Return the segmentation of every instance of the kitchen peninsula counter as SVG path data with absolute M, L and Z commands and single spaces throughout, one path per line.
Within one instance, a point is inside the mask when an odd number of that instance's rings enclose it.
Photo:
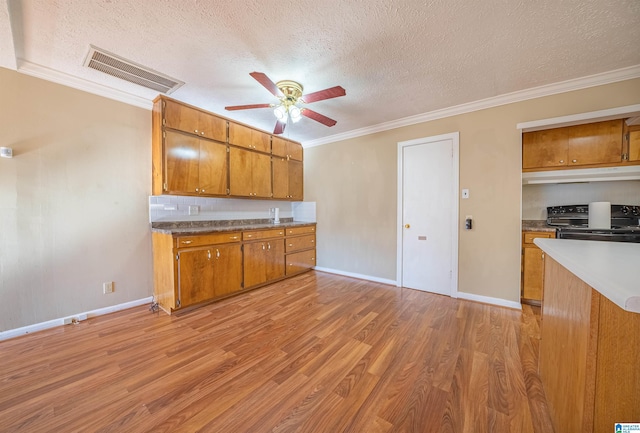
M 534 243 L 561 265 L 608 299 L 622 309 L 631 312 L 640 313 L 640 243 L 612 242 L 581 240 L 547 239 L 534 239 Z
M 535 243 L 546 253 L 544 265 L 544 294 L 539 361 L 539 371 L 555 431 L 566 433 L 600 432 L 613 431 L 614 423 L 629 422 L 640 422 L 640 244 L 631 243 L 558 239 L 535 239 Z

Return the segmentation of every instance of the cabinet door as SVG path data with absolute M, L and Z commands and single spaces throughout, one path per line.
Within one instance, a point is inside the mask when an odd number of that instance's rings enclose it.
M 266 265 L 265 260 L 266 242 L 254 242 L 250 243 L 244 244 L 244 278 L 245 288 L 251 287 L 262 283 L 266 281 Z
M 180 302 L 180 307 L 184 307 L 213 298 L 214 294 L 213 282 L 214 271 L 211 248 L 203 248 L 195 250 L 185 251 L 178 253 L 178 278 L 179 282 L 178 291 L 178 298 Z
M 640 161 L 640 129 L 639 129 L 629 131 L 629 137 L 628 160 L 631 162 L 636 162 Z
M 523 270 L 523 298 L 533 300 L 541 301 L 543 294 L 543 280 L 544 276 L 543 259 L 543 251 L 536 247 L 525 247 L 523 250 L 524 257 Z
M 250 152 L 252 155 L 252 160 L 251 171 L 253 195 L 254 196 L 266 198 L 270 198 L 272 194 L 271 179 L 271 156 L 254 152 Z
M 288 141 L 279 137 L 273 136 L 272 139 L 272 154 L 275 155 L 285 158 L 287 157 L 288 152 L 287 145 Z
M 240 243 L 233 245 L 227 245 L 213 246 L 212 251 L 214 266 L 213 284 L 214 290 L 214 295 L 217 297 L 236 292 L 242 289 L 242 283 L 243 279 L 242 270 L 242 253 Z
M 288 154 L 291 160 L 292 159 L 298 161 L 302 161 L 303 159 L 303 150 L 302 145 L 294 142 L 288 142 Z
M 226 143 L 227 139 L 227 120 L 203 112 L 199 112 L 198 121 L 198 129 L 200 136 Z
M 252 179 L 252 152 L 246 150 L 230 147 L 229 158 L 229 184 L 230 194 L 236 196 L 253 196 Z
M 271 137 L 269 134 L 256 130 L 252 130 L 251 135 L 251 140 L 253 147 L 253 149 L 259 151 L 268 153 L 271 152 Z
M 201 194 L 221 195 L 226 195 L 228 174 L 227 151 L 226 145 L 206 140 L 200 140 L 199 178 L 199 186 Z
M 198 138 L 171 131 L 166 131 L 164 139 L 164 159 L 165 172 L 164 176 L 165 180 L 165 192 L 174 193 L 197 193 L 199 186 L 199 152 L 200 146 Z
M 272 168 L 273 190 L 273 198 L 286 199 L 289 195 L 289 165 L 287 159 L 280 157 L 272 157 Z
M 245 147 L 250 149 L 254 149 L 254 144 L 252 140 L 252 129 L 242 125 L 231 122 L 229 122 L 229 144 Z
M 547 130 L 530 132 L 522 134 L 522 149 L 523 153 L 522 168 L 529 169 L 551 167 L 559 167 L 567 165 L 568 146 L 568 133 L 566 128 L 555 128 Z
M 267 247 L 265 257 L 265 274 L 266 282 L 284 277 L 285 273 L 285 254 L 284 239 L 274 239 L 266 241 Z
M 289 198 L 293 200 L 302 201 L 303 199 L 303 163 L 298 161 L 290 160 L 288 163 L 289 173 L 288 177 L 289 189 Z
M 569 135 L 569 166 L 612 163 L 622 161 L 622 137 L 623 121 L 620 119 L 611 121 L 599 122 L 581 125 L 572 126 L 567 128 Z
M 164 119 L 166 127 L 183 131 L 194 134 L 199 134 L 199 116 L 200 112 L 197 110 L 169 100 L 164 100 Z

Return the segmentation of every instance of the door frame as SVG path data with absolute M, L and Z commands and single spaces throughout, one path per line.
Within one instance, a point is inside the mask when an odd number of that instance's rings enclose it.
M 403 286 L 403 228 L 402 224 L 403 212 L 403 148 L 409 146 L 432 143 L 447 140 L 451 140 L 453 149 L 453 167 L 451 191 L 454 208 L 452 212 L 452 223 L 451 255 L 452 271 L 450 293 L 450 297 L 458 298 L 458 264 L 459 260 L 458 249 L 459 229 L 458 225 L 459 217 L 459 201 L 458 197 L 459 183 L 459 132 L 451 133 L 399 142 L 397 144 L 398 151 L 397 156 L 398 163 L 397 192 L 397 266 L 396 279 L 398 288 Z

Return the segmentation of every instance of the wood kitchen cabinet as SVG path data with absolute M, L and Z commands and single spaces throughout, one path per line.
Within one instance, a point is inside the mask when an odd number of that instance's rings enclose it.
M 230 232 L 193 236 L 173 236 L 169 234 L 152 232 L 154 267 L 154 299 L 162 309 L 170 313 L 178 309 L 226 296 L 243 289 L 241 232 Z
M 303 161 L 303 149 L 301 144 L 288 140 L 278 137 L 274 136 L 272 139 L 272 154 L 275 156 L 279 156 L 290 160 Z
M 170 128 L 182 131 L 202 137 L 222 142 L 227 142 L 227 120 L 203 111 L 169 99 L 162 100 L 163 108 L 163 124 L 166 128 Z
M 640 163 L 640 125 L 636 125 L 628 126 L 625 123 L 624 128 L 624 135 L 625 152 L 627 156 L 627 161 L 630 163 Z
M 531 171 L 570 168 L 619 165 L 623 163 L 623 119 L 614 120 L 522 133 L 522 165 L 523 171 Z
M 543 299 L 544 261 L 544 252 L 533 243 L 535 238 L 555 238 L 554 232 L 532 232 L 526 231 L 522 233 L 523 238 L 522 249 L 522 260 L 521 271 L 522 275 L 521 284 L 522 288 L 521 293 L 522 302 L 540 305 Z
M 637 422 L 640 418 L 640 372 L 637 359 L 640 352 L 640 314 L 624 310 L 547 255 L 545 259 L 545 297 L 542 321 L 538 370 L 545 393 L 551 419 L 556 432 L 576 433 L 600 433 L 614 430 L 614 424 L 618 422 Z
M 306 226 L 292 227 L 287 229 L 285 242 L 286 246 L 286 275 L 289 276 L 308 271 L 316 266 L 316 228 L 315 224 Z
M 167 130 L 164 134 L 164 173 L 163 192 L 171 194 L 186 194 L 227 195 L 227 177 L 228 173 L 227 152 L 227 146 L 210 140 L 204 140 L 194 136 Z
M 274 156 L 272 159 L 272 174 L 273 198 L 295 201 L 303 201 L 303 164 L 302 162 Z
M 271 178 L 271 157 L 268 155 L 252 151 L 234 147 L 230 147 L 229 152 L 229 187 L 230 195 L 244 197 L 269 198 L 272 196 Z
M 229 122 L 229 144 L 235 145 L 258 151 L 267 153 L 271 152 L 271 136 L 264 132 L 242 125 L 233 122 Z
M 263 284 L 283 278 L 285 275 L 285 266 L 284 255 L 285 251 L 284 242 L 284 229 L 271 229 L 273 230 L 252 231 L 243 233 L 244 249 L 244 276 L 245 286 L 248 288 Z

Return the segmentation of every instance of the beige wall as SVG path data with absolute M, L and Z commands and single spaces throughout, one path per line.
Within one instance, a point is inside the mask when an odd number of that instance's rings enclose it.
M 389 280 L 396 280 L 396 258 L 397 142 L 458 131 L 460 135 L 460 188 L 470 188 L 470 199 L 460 200 L 459 243 L 459 291 L 519 303 L 520 270 L 521 165 L 520 136 L 515 124 L 523 122 L 640 103 L 640 79 L 636 79 L 497 107 L 311 148 L 305 149 L 305 200 L 317 202 L 318 237 L 317 266 Z M 474 216 L 474 230 L 463 231 L 464 215 Z
M 0 315 L 0 332 L 151 296 L 152 290 L 151 242 L 148 220 L 148 196 L 150 192 L 151 154 L 151 113 L 145 110 L 0 68 L 0 146 L 13 147 L 14 159 L 0 159 Z M 115 293 L 107 295 L 101 294 L 104 281 L 115 281 Z

